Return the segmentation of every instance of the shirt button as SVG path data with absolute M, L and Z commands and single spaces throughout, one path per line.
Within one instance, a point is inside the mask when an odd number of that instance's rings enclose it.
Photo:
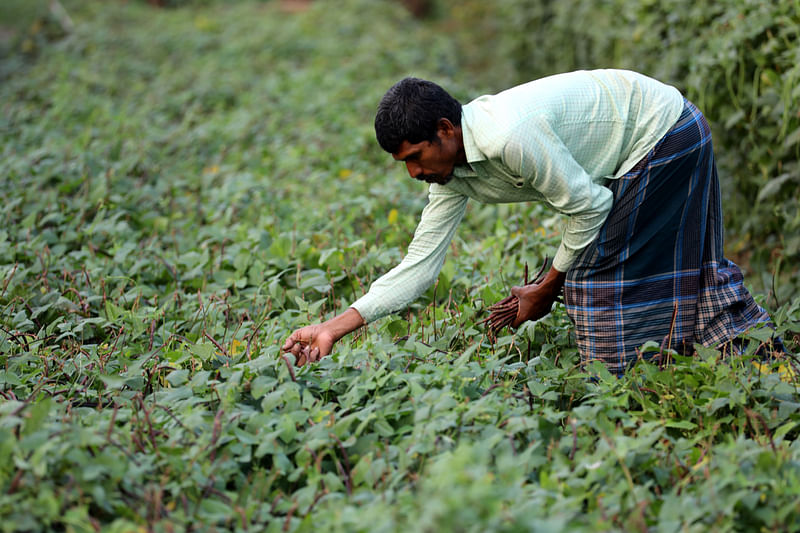
M 517 180 L 514 185 L 518 188 L 519 188 L 523 187 L 524 183 L 522 180 Z

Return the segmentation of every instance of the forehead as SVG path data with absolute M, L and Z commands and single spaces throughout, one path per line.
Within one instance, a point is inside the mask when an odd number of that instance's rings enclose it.
M 424 147 L 425 145 L 430 144 L 426 141 L 421 141 L 423 142 L 413 144 L 406 140 L 404 140 L 399 146 L 397 151 L 392 154 L 393 158 L 398 161 L 404 160 L 410 156 L 420 152 Z

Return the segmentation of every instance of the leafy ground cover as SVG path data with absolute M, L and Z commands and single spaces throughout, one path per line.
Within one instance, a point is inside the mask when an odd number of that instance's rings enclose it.
M 663 364 L 642 362 L 621 380 L 597 366 L 580 367 L 564 309 L 492 342 L 476 324 L 519 278 L 526 261 L 533 268 L 557 246 L 560 221 L 534 205 L 471 206 L 436 287 L 409 310 L 366 327 L 319 364 L 296 370 L 277 348 L 293 329 L 341 309 L 402 256 L 425 200 L 425 188 L 411 181 L 374 143 L 371 122 L 375 104 L 387 86 L 406 74 L 438 79 L 464 100 L 474 95 L 471 81 L 491 71 L 461 76 L 465 54 L 430 22 L 415 21 L 398 4 L 352 0 L 287 14 L 277 2 L 217 4 L 165 10 L 137 2 L 62 2 L 75 27 L 65 33 L 62 21 L 45 11 L 6 50 L 0 66 L 0 190 L 5 198 L 0 213 L 0 531 L 85 531 L 330 530 L 334 531 L 639 530 L 792 530 L 800 517 L 799 383 L 792 358 L 761 362 L 751 355 L 768 332 L 752 332 L 742 357 L 702 348 L 694 359 L 663 353 Z M 796 352 L 800 298 L 770 308 L 779 331 Z

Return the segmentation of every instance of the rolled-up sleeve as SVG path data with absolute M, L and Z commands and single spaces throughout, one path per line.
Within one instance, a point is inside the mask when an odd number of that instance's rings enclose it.
M 367 294 L 355 301 L 351 306 L 357 310 L 367 323 L 405 307 L 419 297 L 435 282 L 444 262 L 448 247 L 465 212 L 467 200 L 467 196 L 449 190 L 445 187 L 433 184 L 429 190 L 429 198 L 406 254 L 400 264 L 373 282 Z
M 553 267 L 564 273 L 574 263 L 581 251 L 596 238 L 612 207 L 613 195 L 609 189 L 593 181 L 591 177 L 574 158 L 562 140 L 551 130 L 547 121 L 540 120 L 528 124 L 527 128 L 536 128 L 536 135 L 527 136 L 519 133 L 511 136 L 505 146 L 502 155 L 503 163 L 540 193 L 547 204 L 569 217 L 560 244 L 553 261 Z

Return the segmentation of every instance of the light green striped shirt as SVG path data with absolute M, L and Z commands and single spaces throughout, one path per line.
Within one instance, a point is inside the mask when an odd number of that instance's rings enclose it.
M 568 216 L 561 243 L 554 257 L 553 267 L 566 272 L 582 250 L 596 237 L 612 206 L 612 193 L 603 183 L 623 175 L 648 153 L 677 120 L 683 110 L 683 98 L 677 89 L 637 73 L 620 70 L 597 70 L 567 73 L 536 80 L 493 95 L 482 96 L 463 106 L 461 127 L 468 165 L 456 167 L 453 178 L 446 186 L 432 184 L 429 189 L 429 199 L 406 255 L 399 265 L 375 281 L 366 294 L 351 305 L 369 322 L 407 306 L 435 282 L 443 264 L 448 246 L 463 215 L 469 198 L 488 203 L 539 201 Z

